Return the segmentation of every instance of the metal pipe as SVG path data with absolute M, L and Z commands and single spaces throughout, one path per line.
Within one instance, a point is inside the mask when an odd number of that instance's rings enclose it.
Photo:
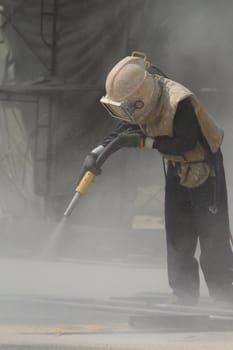
M 59 3 L 57 2 L 60 0 L 54 0 L 53 7 L 53 17 L 52 36 L 52 43 L 51 64 L 51 68 L 50 66 L 51 71 L 51 75 L 54 76 L 56 75 L 57 61 L 56 57 L 57 55 L 57 20 Z

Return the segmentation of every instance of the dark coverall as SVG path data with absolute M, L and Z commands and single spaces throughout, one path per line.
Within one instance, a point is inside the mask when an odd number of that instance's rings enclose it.
M 207 149 L 212 168 L 212 175 L 199 187 L 190 189 L 180 185 L 176 169 L 169 160 L 166 177 L 165 200 L 165 219 L 167 246 L 167 260 L 169 284 L 176 296 L 184 302 L 197 303 L 199 295 L 199 275 L 198 262 L 194 256 L 199 238 L 201 252 L 200 259 L 200 265 L 211 296 L 215 299 L 221 299 L 233 302 L 233 290 L 232 286 L 233 276 L 233 255 L 230 243 L 230 234 L 226 185 L 222 154 L 220 148 L 215 154 L 211 153 L 210 149 L 202 134 L 191 101 L 187 98 L 178 104 L 174 120 L 173 137 L 163 136 L 155 138 L 156 149 L 162 153 L 173 155 L 180 155 L 192 149 L 198 140 Z M 118 134 L 127 130 L 141 132 L 139 125 L 132 125 L 124 121 L 120 121 L 117 126 L 104 140 L 103 145 L 105 146 L 115 138 Z

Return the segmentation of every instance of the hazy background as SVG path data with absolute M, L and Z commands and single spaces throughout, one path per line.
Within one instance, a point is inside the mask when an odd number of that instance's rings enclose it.
M 57 0 L 56 14 L 56 28 L 54 37 L 52 19 L 54 14 L 53 1 L 40 2 L 36 0 L 0 0 L 2 6 L 0 56 L 0 76 L 2 84 L 0 114 L 0 169 L 1 209 L 4 247 L 8 247 L 12 255 L 17 254 L 20 247 L 26 255 L 41 250 L 72 197 L 82 162 L 87 152 L 98 144 L 111 129 L 113 122 L 100 105 L 99 100 L 104 93 L 104 84 L 107 73 L 115 63 L 134 50 L 146 52 L 148 60 L 162 69 L 169 77 L 182 83 L 195 92 L 207 109 L 225 130 L 223 149 L 229 194 L 230 216 L 232 216 L 233 183 L 232 178 L 232 112 L 233 42 L 232 1 L 202 0 L 117 0 Z M 121 150 L 110 158 L 103 167 L 103 173 L 96 181 L 70 217 L 58 253 L 68 256 L 75 256 L 80 248 L 79 256 L 118 257 L 140 256 L 142 260 L 149 257 L 164 262 L 164 227 L 163 212 L 164 178 L 161 159 L 157 151 L 135 150 Z M 13 94 L 6 91 L 8 86 L 16 86 L 18 92 Z M 42 2 L 46 10 L 51 15 L 43 15 Z M 53 86 L 60 87 L 60 93 L 53 91 Z M 40 92 L 31 93 L 30 89 L 36 87 Z M 51 89 L 47 93 L 41 92 L 42 87 Z M 22 243 L 22 236 L 27 241 L 28 246 Z M 29 87 L 27 92 L 21 93 L 25 86 Z M 70 91 L 70 85 L 75 86 L 75 91 Z

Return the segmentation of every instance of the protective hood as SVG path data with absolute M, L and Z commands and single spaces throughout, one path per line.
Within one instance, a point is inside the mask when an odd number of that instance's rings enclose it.
M 151 112 L 160 94 L 160 90 L 159 86 L 151 74 L 147 71 L 148 63 L 145 56 L 143 58 L 134 55 L 126 57 L 116 64 L 109 73 L 106 80 L 106 94 L 100 101 L 110 114 L 113 117 L 125 120 L 131 123 L 137 124 Z

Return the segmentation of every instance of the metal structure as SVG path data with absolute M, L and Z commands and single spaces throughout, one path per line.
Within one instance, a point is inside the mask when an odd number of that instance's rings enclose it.
M 13 113 L 15 124 L 21 124 L 27 136 L 22 134 L 21 141 L 12 149 L 7 149 L 3 157 L 8 163 L 7 179 L 11 178 L 11 186 L 17 189 L 18 196 L 26 198 L 24 202 L 30 209 L 34 206 L 37 212 L 40 207 L 40 215 L 50 216 L 54 209 L 51 195 L 53 191 L 57 148 L 56 137 L 54 127 L 57 121 L 61 104 L 64 103 L 64 95 L 74 96 L 78 93 L 83 94 L 90 91 L 99 96 L 101 89 L 101 84 L 91 83 L 84 86 L 80 82 L 84 78 L 76 79 L 71 83 L 73 77 L 67 79 L 58 70 L 58 52 L 63 58 L 64 50 L 59 45 L 58 37 L 62 24 L 58 27 L 59 10 L 63 5 L 62 14 L 67 7 L 72 14 L 72 6 L 82 9 L 82 2 L 70 2 L 55 0 L 41 0 L 33 4 L 27 0 L 0 0 L 1 10 L 1 24 L 0 28 L 2 39 L 0 45 L 5 48 L 4 65 L 5 65 L 0 87 L 0 100 L 2 108 L 1 118 L 4 120 L 6 133 L 5 138 L 11 140 L 10 132 L 12 128 L 7 126 L 10 120 L 9 113 Z M 35 15 L 33 28 L 36 28 L 35 42 L 29 40 L 26 34 L 27 23 L 30 19 L 28 5 Z M 23 63 L 25 68 L 23 81 L 14 74 L 15 66 L 15 60 L 17 56 Z M 126 34 L 123 45 L 120 38 L 120 44 L 124 53 L 129 49 L 128 30 L 128 16 L 125 12 Z M 25 185 L 25 179 L 30 167 L 31 186 L 29 192 Z M 20 171 L 18 168 L 19 164 L 14 163 L 11 158 L 20 159 Z M 129 8 L 129 2 L 122 2 L 123 8 Z M 12 41 L 18 47 L 18 51 L 10 46 Z M 18 206 L 22 212 L 21 201 L 18 197 Z M 19 146 L 20 142 L 24 145 L 22 151 Z M 28 21 L 23 21 L 24 13 Z M 13 204 L 7 205 L 11 209 Z M 15 201 L 12 195 L 10 200 Z M 21 176 L 15 176 L 20 172 Z M 5 164 L 2 168 L 6 169 Z M 30 115 L 30 119 L 26 116 Z M 18 132 L 14 130 L 14 134 Z M 29 74 L 27 70 L 28 65 Z
M 23 35 L 15 25 L 12 20 L 23 7 L 27 5 L 25 0 L 3 2 L 1 10 L 1 27 L 2 39 L 0 45 L 4 45 L 4 30 L 10 25 L 15 34 L 21 42 L 22 47 L 26 47 L 47 73 L 46 80 L 32 81 L 31 83 L 23 84 L 17 83 L 11 86 L 11 70 L 13 69 L 14 63 L 9 51 L 6 55 L 5 68 L 0 88 L 1 114 L 1 119 L 5 124 L 3 129 L 6 134 L 5 136 L 9 144 L 5 153 L 1 155 L 1 169 L 21 198 L 30 202 L 36 209 L 40 208 L 40 214 L 46 211 L 44 207 L 44 203 L 41 203 L 41 197 L 46 197 L 50 192 L 50 183 L 52 167 L 51 157 L 54 157 L 55 150 L 52 137 L 53 119 L 56 108 L 59 95 L 68 90 L 76 90 L 75 86 L 67 86 L 59 82 L 55 82 L 56 72 L 57 19 L 58 13 L 58 0 L 40 0 L 40 12 L 39 17 L 41 45 L 46 52 L 47 62 L 40 57 L 33 47 L 27 43 Z M 10 133 L 9 121 L 11 112 L 15 122 L 19 128 L 26 127 L 22 121 L 23 115 L 22 111 L 25 107 L 31 109 L 31 129 L 27 133 L 27 137 L 25 137 L 14 144 L 13 137 Z M 32 188 L 35 187 L 35 195 L 32 190 L 29 194 L 25 185 L 25 178 L 29 165 L 32 178 Z M 15 159 L 21 159 L 20 165 L 16 163 Z M 8 208 L 4 208 L 3 212 L 7 212 Z

